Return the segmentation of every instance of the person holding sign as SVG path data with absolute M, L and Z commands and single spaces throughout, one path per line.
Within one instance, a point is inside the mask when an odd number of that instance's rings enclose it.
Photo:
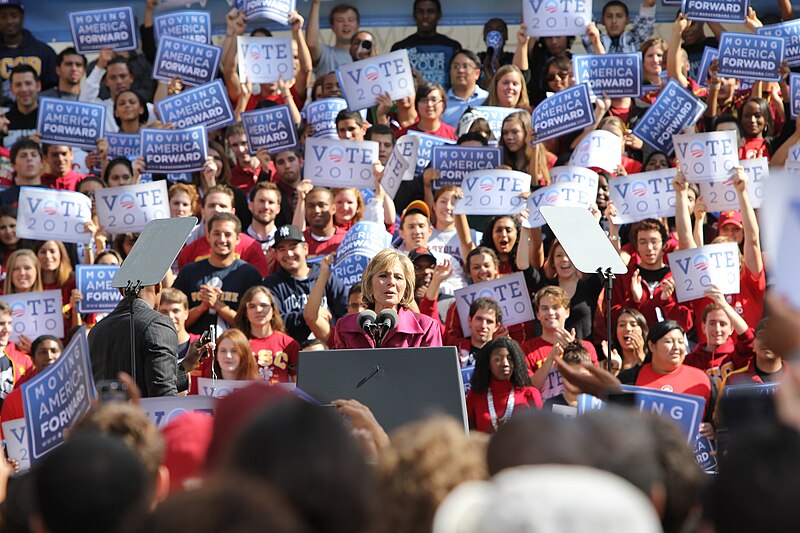
M 63 350 L 63 344 L 59 339 L 51 335 L 43 335 L 36 338 L 31 345 L 33 367 L 18 379 L 13 390 L 4 398 L 0 412 L 0 419 L 4 422 L 24 418 L 23 398 L 21 390 L 21 385 L 42 372 L 59 358 Z
M 601 21 L 605 28 L 608 35 L 601 35 L 601 41 L 603 46 L 608 53 L 633 53 L 639 51 L 642 43 L 652 36 L 654 28 L 656 7 L 656 0 L 644 0 L 640 7 L 638 16 L 634 18 L 632 28 L 626 32 L 626 27 L 630 21 L 628 7 L 624 2 L 617 0 L 610 0 L 603 8 Z M 597 53 L 588 36 L 582 36 L 584 46 L 589 53 Z
M 341 65 L 353 62 L 350 52 L 351 39 L 358 33 L 360 21 L 360 15 L 357 8 L 348 4 L 338 4 L 333 6 L 329 16 L 330 28 L 335 38 L 335 45 L 331 46 L 322 42 L 319 35 L 320 29 L 319 18 L 320 4 L 321 0 L 312 0 L 306 32 L 306 38 L 314 66 L 314 73 L 318 78 L 335 70 Z
M 0 400 L 4 399 L 13 389 L 16 383 L 28 372 L 33 368 L 33 363 L 28 354 L 32 348 L 30 340 L 23 342 L 24 335 L 20 336 L 21 346 L 10 341 L 13 317 L 11 307 L 4 302 L 0 301 L 0 348 L 2 352 L 0 356 Z
M 116 122 L 121 133 L 138 134 L 141 128 L 145 126 L 149 121 L 147 107 L 147 103 L 140 94 L 132 90 L 124 90 L 118 94 L 114 100 L 114 121 Z

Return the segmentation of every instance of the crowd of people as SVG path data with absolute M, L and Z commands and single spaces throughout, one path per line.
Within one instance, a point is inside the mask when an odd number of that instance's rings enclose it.
M 330 8 L 331 45 L 323 43 L 319 0 L 311 0 L 307 19 L 294 10 L 289 17 L 295 76 L 257 85 L 239 78 L 236 37 L 273 35 L 234 8 L 227 12 L 219 73 L 239 122 L 208 134 L 208 157 L 200 171 L 189 174 L 148 174 L 142 156 L 110 158 L 108 140 L 99 137 L 94 150 L 41 143 L 37 123 L 41 96 L 105 105 L 105 131 L 137 134 L 144 128 L 174 128 L 157 115 L 154 104 L 186 89 L 182 80 L 156 81 L 151 75 L 157 49 L 153 14 L 160 0 L 146 0 L 138 51 L 101 50 L 93 63 L 71 46 L 57 53 L 24 27 L 25 15 L 34 2 L 0 1 L 0 72 L 6 104 L 0 115 L 0 256 L 4 295 L 60 290 L 65 337 L 15 335 L 13 309 L 0 301 L 0 419 L 5 422 L 25 417 L 20 386 L 53 365 L 76 331 L 86 325 L 95 380 L 122 379 L 131 401 L 98 403 L 30 474 L 14 474 L 18 458 L 1 459 L 4 530 L 11 531 L 501 531 L 791 531 L 799 526 L 790 503 L 800 466 L 800 372 L 790 358 L 800 347 L 800 312 L 766 291 L 770 252 L 764 244 L 747 172 L 739 165 L 729 177 L 739 209 L 711 213 L 699 187 L 678 168 L 673 179 L 675 215 L 620 225 L 608 189 L 625 176 L 680 166 L 673 154 L 654 150 L 631 132 L 671 79 L 708 105 L 693 132 L 736 131 L 740 161 L 764 158 L 777 170 L 800 141 L 800 118 L 791 118 L 788 64 L 781 65 L 778 83 L 722 77 L 716 61 L 699 73 L 701 57 L 728 29 L 676 16 L 668 42 L 654 35 L 656 0 L 645 0 L 635 14 L 620 0 L 609 1 L 583 35 L 533 38 L 522 23 L 510 53 L 508 23 L 495 17 L 484 25 L 485 51 L 469 50 L 437 30 L 443 7 L 439 0 L 414 0 L 412 11 L 417 30 L 390 47 L 409 51 L 415 95 L 394 101 L 385 93 L 369 110 L 341 110 L 331 125 L 341 142 L 375 141 L 379 148 L 370 189 L 322 187 L 304 173 L 305 141 L 316 134 L 304 111 L 311 102 L 343 97 L 336 74 L 340 67 L 387 52 L 360 24 L 358 7 L 341 3 Z M 621 138 L 621 164 L 612 172 L 596 168 L 599 190 L 590 211 L 629 270 L 607 291 L 600 276 L 580 272 L 549 226 L 529 228 L 527 212 L 490 216 L 456 214 L 462 187 L 439 184 L 440 170 L 428 164 L 391 194 L 382 183 L 394 146 L 407 132 L 421 132 L 467 147 L 498 146 L 502 168 L 531 175 L 530 194 L 553 183 L 549 170 L 567 163 L 582 139 L 596 129 Z M 382 337 L 382 348 L 455 347 L 465 380 L 465 425 L 441 415 L 386 433 L 367 406 L 349 398 L 335 401 L 333 410 L 314 406 L 273 385 L 295 383 L 301 351 L 376 348 L 376 338 L 362 327 L 364 311 L 395 313 L 397 323 Z M 108 233 L 97 218 L 93 195 L 100 189 L 166 180 L 170 217 L 200 219 L 162 283 L 142 289 L 133 308 L 127 300 L 109 313 L 79 313 L 76 265 L 122 265 L 140 235 Z M 616 406 L 578 416 L 581 393 L 615 403 L 623 384 L 701 397 L 706 408 L 697 435 L 710 446 L 733 425 L 723 400 L 725 386 L 779 383 L 775 404 L 725 441 L 717 476 L 705 476 L 685 435 L 663 417 Z M 572 54 L 579 53 L 578 36 L 590 54 L 641 53 L 644 92 L 637 98 L 596 97 L 592 126 L 538 143 L 530 112 L 546 99 L 575 85 Z M 20 239 L 16 232 L 21 186 L 83 193 L 92 199 L 93 219 L 86 224 L 87 240 L 80 244 Z M 712 243 L 735 243 L 740 255 L 740 292 L 731 295 L 710 284 L 701 299 L 679 301 L 669 255 Z M 139 398 L 197 393 L 197 378 L 254 382 L 219 401 L 213 416 L 189 412 L 159 430 L 137 406 Z M 251 153 L 241 113 L 285 104 L 298 132 L 298 147 Z M 454 303 L 465 287 L 521 274 L 536 319 L 521 323 L 504 310 L 504 300 L 481 293 L 464 311 Z M 393 244 L 370 257 L 356 284 L 337 276 L 337 249 L 367 222 Z M 789 0 L 777 0 L 774 13 L 747 13 L 748 31 L 795 17 Z M 140 357 L 131 368 L 127 330 L 130 311 L 136 316 Z M 477 108 L 483 106 L 512 109 L 496 132 Z

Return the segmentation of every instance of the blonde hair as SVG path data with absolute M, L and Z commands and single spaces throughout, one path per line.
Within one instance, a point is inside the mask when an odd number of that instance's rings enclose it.
M 62 287 L 75 275 L 69 259 L 68 252 L 65 246 L 61 241 L 56 240 L 40 241 L 34 248 L 34 252 L 38 255 L 39 251 L 49 242 L 52 242 L 56 247 L 58 249 L 60 258 L 58 267 L 56 269 L 55 283 L 58 287 Z
M 352 191 L 356 199 L 356 210 L 352 222 L 354 224 L 362 220 L 365 206 L 364 198 L 361 192 L 358 188 L 354 188 L 333 188 L 332 190 L 334 206 L 336 201 L 336 196 L 342 192 L 348 191 Z
M 521 84 L 519 99 L 514 107 L 530 112 L 531 108 L 525 79 L 520 69 L 514 65 L 504 65 L 498 69 L 490 83 L 489 95 L 485 105 L 490 106 L 499 106 L 498 102 L 497 85 L 500 79 L 509 73 L 516 72 L 519 77 Z
M 414 301 L 415 280 L 414 269 L 412 262 L 408 257 L 395 249 L 388 248 L 379 252 L 371 259 L 362 275 L 362 300 L 368 308 L 374 308 L 375 304 L 374 296 L 372 290 L 372 280 L 378 273 L 387 271 L 398 263 L 406 281 L 406 286 L 399 303 L 400 306 L 406 307 Z
M 32 250 L 24 249 L 14 251 L 8 258 L 6 269 L 7 274 L 4 283 L 4 294 L 8 295 L 18 293 L 12 282 L 13 277 L 12 272 L 17 260 L 22 257 L 28 257 L 34 264 L 36 275 L 36 280 L 32 287 L 30 292 L 43 291 L 41 268 L 40 262 L 36 254 Z

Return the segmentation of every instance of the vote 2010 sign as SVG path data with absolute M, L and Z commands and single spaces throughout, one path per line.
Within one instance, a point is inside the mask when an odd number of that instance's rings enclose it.
M 609 184 L 609 196 L 616 206 L 617 214 L 612 221 L 618 225 L 631 223 L 650 218 L 659 218 L 675 216 L 676 200 L 672 182 L 676 174 L 676 169 L 670 168 L 614 178 Z
M 519 195 L 530 191 L 531 175 L 511 170 L 495 170 L 474 171 L 467 174 L 461 184 L 464 197 L 456 201 L 454 214 L 487 215 L 501 215 L 521 212 L 525 207 L 527 201 Z
M 281 77 L 287 81 L 295 77 L 291 41 L 291 37 L 246 37 L 238 36 L 237 41 L 237 55 L 239 67 L 239 74 L 241 82 L 249 81 L 253 83 L 276 83 Z
M 573 67 L 576 83 L 587 83 L 590 87 L 593 94 L 597 96 L 605 95 L 611 98 L 618 98 L 629 97 L 638 98 L 642 93 L 642 53 L 638 53 L 594 55 L 573 55 Z
M 270 153 L 274 153 L 295 148 L 298 144 L 297 131 L 294 124 L 289 106 L 285 104 L 264 109 L 242 113 L 241 118 L 244 126 L 250 153 L 254 154 L 261 148 L 266 148 Z
M 757 35 L 763 35 L 783 38 L 785 45 L 785 59 L 791 67 L 800 65 L 800 19 L 798 19 L 778 24 L 764 26 L 756 30 Z
M 341 98 L 324 98 L 313 102 L 308 103 L 304 111 L 306 121 L 311 127 L 311 137 L 326 138 L 334 139 L 338 138 L 335 120 L 339 112 L 347 108 L 347 101 Z
M 44 97 L 39 100 L 39 107 L 37 121 L 37 129 L 42 143 L 56 145 L 67 145 L 91 151 L 96 148 L 97 139 L 104 137 L 104 130 L 106 109 L 103 105 L 66 100 L 55 98 Z
M 221 57 L 222 49 L 216 46 L 203 44 L 165 36 L 160 40 L 154 62 L 152 78 L 167 83 L 177 76 L 186 86 L 198 86 L 212 81 L 216 76 Z
M 785 44 L 784 39 L 780 37 L 772 37 L 760 34 L 755 35 L 751 34 L 725 32 L 721 36 L 718 53 L 719 67 L 719 76 L 731 78 L 739 78 L 766 81 L 779 81 L 780 77 L 778 71 L 784 56 Z
M 463 334 L 466 338 L 471 336 L 468 321 L 470 305 L 479 297 L 490 297 L 499 304 L 503 313 L 503 325 L 511 326 L 534 320 L 534 314 L 523 272 L 516 272 L 497 279 L 472 284 L 455 291 L 455 300 Z
M 735 168 L 739 164 L 738 149 L 738 135 L 736 131 L 728 130 L 705 133 L 673 135 L 673 143 L 682 171 L 689 182 L 710 181 L 719 181 L 732 175 Z
M 468 173 L 481 170 L 494 169 L 502 164 L 502 150 L 497 147 L 478 147 L 451 145 L 433 147 L 431 166 L 440 171 L 440 176 L 434 183 L 435 187 L 439 188 L 445 185 L 460 185 Z
M 100 189 L 95 192 L 95 197 L 98 219 L 101 227 L 111 234 L 118 234 L 142 231 L 147 223 L 154 219 L 169 218 L 170 214 L 167 191 L 166 181 L 162 180 L 154 182 Z
M 252 384 L 252 381 L 246 380 L 229 380 L 200 377 L 197 379 L 198 395 L 217 398 L 221 398 L 226 396 L 235 390 L 243 388 Z
M 336 187 L 350 187 L 374 189 L 374 172 L 373 163 L 378 160 L 378 143 L 373 141 L 348 141 L 310 138 L 306 140 L 305 159 L 305 177 L 313 182 L 315 186 Z
M 596 130 L 587 134 L 581 141 L 573 152 L 568 163 L 573 166 L 579 166 L 589 168 L 599 168 L 610 173 L 616 173 L 617 168 L 622 164 L 622 139 L 618 136 L 611 132 L 603 130 Z
M 207 131 L 214 131 L 228 126 L 236 122 L 232 106 L 223 82 L 219 79 L 166 98 L 155 104 L 161 121 L 166 124 L 173 124 L 176 129 L 184 129 L 199 125 L 205 126 Z
M 72 36 L 72 40 L 77 51 L 82 54 L 98 52 L 106 48 L 113 48 L 116 52 L 134 50 L 138 47 L 137 32 L 132 7 L 119 7 L 69 13 L 69 20 Z
M 92 213 L 91 206 L 91 199 L 84 194 L 71 191 L 60 191 L 38 187 L 21 187 L 20 192 L 18 210 L 16 234 L 21 238 L 39 240 L 47 240 L 54 239 L 71 243 L 83 243 L 87 241 L 89 235 L 85 229 L 85 224 L 91 220 Z
M 598 187 L 598 179 L 597 174 L 590 170 L 577 167 L 557 167 L 551 170 L 551 179 L 554 174 L 559 178 L 550 185 L 539 189 L 530 195 L 527 202 L 529 217 L 523 224 L 525 227 L 536 228 L 547 224 L 539 209 L 543 206 L 579 207 L 587 208 L 596 202 Z
M 590 101 L 589 86 L 585 84 L 580 84 L 554 94 L 540 103 L 532 112 L 532 126 L 536 143 L 540 143 L 574 131 L 580 130 L 594 123 L 593 109 Z
M 685 302 L 705 297 L 704 293 L 713 285 L 720 289 L 723 294 L 738 294 L 740 290 L 740 270 L 739 251 L 736 243 L 725 243 L 713 244 L 697 248 L 672 252 L 670 256 L 671 269 L 675 283 L 676 295 L 679 302 Z
M 522 4 L 523 10 L 523 20 L 526 25 L 528 35 L 534 37 L 551 37 L 581 35 L 586 34 L 586 27 L 592 20 L 592 0 L 523 0 Z
M 750 3 L 750 0 L 683 0 L 682 12 L 687 19 L 695 21 L 744 24 Z
M 434 147 L 438 146 L 451 145 L 455 144 L 455 141 L 441 137 L 413 130 L 407 132 L 407 134 L 415 136 L 419 138 L 418 145 L 418 149 L 416 163 L 415 175 L 421 176 L 430 163 L 433 156 L 432 153 Z
M 673 151 L 673 145 L 672 136 L 693 125 L 700 119 L 707 106 L 672 78 L 661 91 L 657 99 L 648 109 L 644 115 L 636 124 L 632 133 L 654 149 L 670 155 Z
M 207 157 L 207 133 L 204 126 L 199 125 L 193 127 L 177 130 L 146 128 L 140 129 L 140 143 L 142 155 L 145 161 L 145 168 L 147 172 L 156 173 L 173 173 L 201 171 Z
M 28 433 L 27 425 L 24 418 L 1 422 L 6 445 L 6 450 L 9 459 L 17 461 L 19 465 L 19 472 L 24 472 L 30 469 L 31 464 L 30 457 Z
M 192 41 L 203 44 L 211 44 L 211 16 L 209 12 L 205 11 L 178 11 L 159 15 L 154 18 L 155 35 L 157 40 L 161 40 L 162 36 L 167 36 L 185 40 Z
M 188 412 L 199 412 L 213 415 L 217 400 L 217 398 L 209 396 L 190 395 L 188 396 L 156 397 L 148 398 L 141 398 L 139 406 L 156 425 L 160 430 L 176 418 Z
M 64 336 L 64 323 L 62 311 L 62 295 L 60 289 L 36 292 L 13 294 L 0 296 L 0 300 L 6 303 L 11 308 L 12 318 L 12 331 L 10 339 L 14 343 L 18 342 L 20 334 L 32 339 L 44 334 L 51 334 L 59 338 Z
M 699 184 L 701 196 L 709 212 L 718 212 L 732 210 L 739 210 L 738 194 L 733 184 L 733 177 L 723 181 L 713 182 L 703 182 Z M 742 160 L 740 163 L 749 177 L 747 188 L 749 198 L 754 209 L 760 208 L 764 198 L 766 181 L 769 177 L 769 163 L 766 157 L 748 160 Z
M 273 20 L 284 25 L 288 25 L 289 14 L 295 9 L 295 0 L 235 0 L 235 6 L 240 13 L 244 13 L 247 21 L 263 18 Z
M 394 199 L 398 191 L 402 181 L 409 181 L 413 180 L 416 168 L 416 160 L 419 147 L 420 138 L 413 135 L 403 135 L 396 143 L 384 169 L 384 173 L 381 184 L 388 196 Z
M 392 100 L 397 100 L 407 97 L 413 97 L 415 92 L 411 68 L 407 50 L 403 49 L 386 54 L 353 62 L 339 67 L 336 71 L 337 80 L 350 109 L 354 111 L 371 107 L 377 104 L 378 96 L 387 93 Z
M 118 290 L 112 286 L 112 281 L 120 267 L 116 265 L 76 265 L 76 288 L 81 292 L 83 299 L 78 302 L 78 313 L 107 313 L 114 310 L 122 297 Z

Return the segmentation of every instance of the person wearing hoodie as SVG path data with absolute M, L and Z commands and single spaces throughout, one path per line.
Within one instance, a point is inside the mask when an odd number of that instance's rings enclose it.
M 10 93 L 9 81 L 12 68 L 16 65 L 22 63 L 31 65 L 36 71 L 41 80 L 43 89 L 48 89 L 58 84 L 58 78 L 56 72 L 57 56 L 54 50 L 47 44 L 35 38 L 31 32 L 23 28 L 24 18 L 24 7 L 20 0 L 5 0 L 0 3 L 0 78 L 2 82 L 4 96 L 9 97 Z

